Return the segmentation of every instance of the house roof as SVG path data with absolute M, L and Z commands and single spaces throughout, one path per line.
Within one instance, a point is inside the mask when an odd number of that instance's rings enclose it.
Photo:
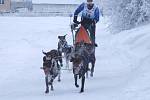
M 32 0 L 33 3 L 43 3 L 56 4 L 79 4 L 87 0 Z

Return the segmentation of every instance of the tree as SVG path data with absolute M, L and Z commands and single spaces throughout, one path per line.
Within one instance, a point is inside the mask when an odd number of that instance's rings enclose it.
M 111 29 L 113 32 L 117 32 L 135 27 L 144 23 L 150 22 L 150 0 L 111 0 L 111 3 L 110 0 L 103 0 L 101 1 L 105 2 L 104 9 L 108 9 L 109 7 L 109 10 L 105 10 L 107 13 L 108 11 L 111 19 Z

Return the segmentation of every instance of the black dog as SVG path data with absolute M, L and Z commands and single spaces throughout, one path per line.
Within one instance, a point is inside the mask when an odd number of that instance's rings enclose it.
M 80 80 L 81 78 L 81 88 L 80 93 L 84 92 L 85 77 L 86 72 L 87 74 L 88 68 L 88 54 L 85 50 L 85 49 L 84 45 L 83 45 L 79 43 L 80 44 L 75 44 L 75 50 L 70 61 L 73 62 L 73 71 L 75 82 L 75 86 L 78 87 L 80 86 L 77 84 L 78 75 Z
M 84 46 L 85 44 L 85 51 L 87 52 L 88 56 L 88 67 L 91 62 L 92 67 L 91 65 L 91 69 L 89 66 L 88 69 L 89 71 L 90 69 L 90 76 L 93 77 L 94 69 L 96 60 L 95 53 L 95 47 L 97 47 L 93 44 L 89 44 L 85 43 Z M 88 73 L 86 74 L 88 75 Z M 87 76 L 87 77 L 88 77 L 89 76 Z

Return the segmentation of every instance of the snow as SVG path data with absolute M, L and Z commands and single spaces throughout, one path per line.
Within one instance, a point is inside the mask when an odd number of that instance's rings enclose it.
M 67 98 L 73 100 L 92 100 L 90 99 L 99 100 L 149 100 L 150 98 L 149 93 L 150 95 L 150 62 L 150 28 L 149 30 L 150 25 L 145 25 L 134 29 L 121 32 L 122 33 L 114 34 L 109 33 L 108 28 L 107 18 L 101 18 L 100 22 L 97 25 L 96 39 L 98 46 L 96 49 L 96 57 L 97 59 L 95 69 L 94 77 L 86 79 L 85 88 L 85 92 L 81 94 L 79 92 L 80 89 L 75 88 L 74 83 L 72 71 L 63 70 L 62 75 L 62 80 L 60 83 L 55 80 L 54 91 L 47 94 L 44 93 L 45 89 L 44 73 L 40 68 L 42 65 L 42 56 L 43 58 L 42 50 L 47 51 L 57 47 L 57 43 L 58 41 L 57 36 L 67 34 L 67 41 L 72 45 L 72 39 L 69 25 L 70 23 L 70 18 L 66 17 L 0 17 L 0 28 L 1 26 L 0 35 L 0 63 L 1 67 L 0 72 L 0 100 L 50 100 L 66 100 Z

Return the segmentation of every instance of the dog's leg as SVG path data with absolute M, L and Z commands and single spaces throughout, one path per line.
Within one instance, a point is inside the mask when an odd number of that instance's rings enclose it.
M 94 69 L 95 65 L 95 61 L 96 60 L 92 61 L 92 65 L 91 72 L 90 76 L 93 77 Z
M 54 91 L 53 84 L 52 82 L 51 87 L 51 91 Z
M 58 51 L 59 57 L 60 55 L 59 62 L 61 67 L 63 67 L 63 63 L 62 56 L 62 52 L 60 51 Z
M 89 75 L 88 74 L 88 70 L 86 73 L 86 77 L 87 79 Z
M 86 73 L 86 77 L 87 79 L 89 75 L 88 70 L 89 72 L 89 62 L 87 65 L 86 71 L 85 71 Z
M 66 60 L 66 68 L 69 69 L 69 61 L 67 57 Z
M 51 79 L 50 84 L 51 82 L 50 86 L 51 84 L 51 91 L 53 91 L 54 90 L 53 85 L 53 79 Z
M 65 53 L 64 52 L 64 56 L 66 64 L 66 69 L 69 69 L 69 62 L 67 58 L 67 54 Z
M 82 76 L 81 84 L 82 82 L 81 87 L 80 93 L 84 92 L 84 88 L 85 80 L 85 76 Z
M 61 67 L 57 70 L 59 70 L 58 75 L 58 82 L 62 81 L 61 80 L 60 76 L 61 78 Z
M 75 85 L 78 89 L 79 85 L 77 83 L 78 76 L 75 74 L 74 73 Z
M 49 93 L 49 89 L 48 82 L 48 76 L 46 76 L 45 79 L 46 86 L 46 90 L 45 93 Z

